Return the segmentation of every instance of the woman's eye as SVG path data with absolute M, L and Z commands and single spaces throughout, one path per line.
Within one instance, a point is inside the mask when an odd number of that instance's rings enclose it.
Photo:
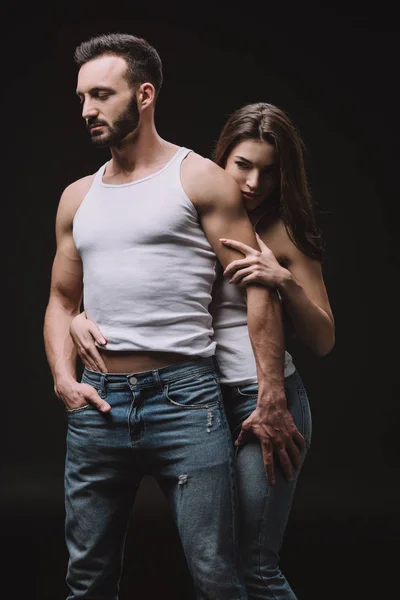
M 236 164 L 240 169 L 244 169 L 248 168 L 247 164 L 241 161 L 237 161 Z

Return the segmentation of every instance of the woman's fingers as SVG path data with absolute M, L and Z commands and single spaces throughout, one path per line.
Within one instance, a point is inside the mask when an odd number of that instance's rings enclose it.
M 88 320 L 88 325 L 89 325 L 88 329 L 90 333 L 94 339 L 99 345 L 104 346 L 107 342 L 106 340 L 97 327 L 93 322 Z
M 239 269 L 241 269 L 248 266 L 248 265 L 252 263 L 250 261 L 254 259 L 248 258 L 244 258 L 246 259 L 241 259 L 233 261 L 226 267 L 223 273 L 224 276 L 229 276 Z
M 229 281 L 229 283 L 238 284 L 245 277 L 252 274 L 254 272 L 253 271 L 252 267 L 246 267 L 248 268 L 243 268 L 237 271 L 236 272 Z
M 225 238 L 220 238 L 220 240 L 224 245 L 229 246 L 233 248 L 238 250 L 247 256 L 250 255 L 258 255 L 259 251 L 239 241 Z

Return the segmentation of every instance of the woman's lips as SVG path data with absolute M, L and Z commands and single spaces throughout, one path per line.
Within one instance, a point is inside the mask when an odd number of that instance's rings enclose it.
M 245 192 L 242 191 L 242 195 L 247 199 L 252 200 L 257 199 L 259 196 L 259 194 L 257 194 Z

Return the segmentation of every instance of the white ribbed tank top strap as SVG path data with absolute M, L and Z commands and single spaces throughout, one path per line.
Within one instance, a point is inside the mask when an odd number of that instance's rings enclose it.
M 95 175 L 92 185 L 98 184 L 102 182 L 102 178 L 105 171 L 107 164 L 111 161 L 107 161 L 107 162 L 100 166 Z
M 173 178 L 177 182 L 181 185 L 181 176 L 180 178 L 181 165 L 184 159 L 192 150 L 185 147 L 181 147 L 176 153 L 172 159 L 170 166 L 168 170 L 168 176 Z
M 181 147 L 177 152 L 173 160 L 178 162 L 179 166 L 183 160 L 187 155 L 188 153 L 192 152 L 192 150 L 188 148 L 184 147 Z
M 176 153 L 172 160 L 172 164 L 169 170 L 169 176 L 173 178 L 174 182 L 179 184 L 179 186 L 182 186 L 181 179 L 181 166 L 184 159 L 192 150 L 189 148 L 185 148 L 183 145 Z
M 96 172 L 90 187 L 76 211 L 73 220 L 73 225 L 77 219 L 78 215 L 81 211 L 84 204 L 88 203 L 88 198 L 93 198 L 96 189 L 99 188 L 102 180 L 103 173 L 107 164 L 107 162 L 100 166 L 100 167 Z

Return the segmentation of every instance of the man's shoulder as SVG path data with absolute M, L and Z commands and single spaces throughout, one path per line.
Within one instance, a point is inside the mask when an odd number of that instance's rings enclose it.
M 72 221 L 76 212 L 89 190 L 94 180 L 95 174 L 90 174 L 92 175 L 85 176 L 69 184 L 63 191 L 59 202 L 58 213 L 58 218 L 67 221 Z
M 237 192 L 237 184 L 233 179 L 225 170 L 209 159 L 202 156 L 192 151 L 183 163 L 182 174 L 182 183 L 192 201 L 196 203 L 217 198 L 220 195 L 231 195 Z
M 63 192 L 63 196 L 68 196 L 66 197 L 80 195 L 82 194 L 85 195 L 90 188 L 92 184 L 95 177 L 95 173 L 88 175 L 83 177 L 73 182 L 66 186 Z
M 186 170 L 190 172 L 192 176 L 211 178 L 220 177 L 224 179 L 227 175 L 223 169 L 211 160 L 193 151 L 188 154 L 188 156 L 184 162 Z

